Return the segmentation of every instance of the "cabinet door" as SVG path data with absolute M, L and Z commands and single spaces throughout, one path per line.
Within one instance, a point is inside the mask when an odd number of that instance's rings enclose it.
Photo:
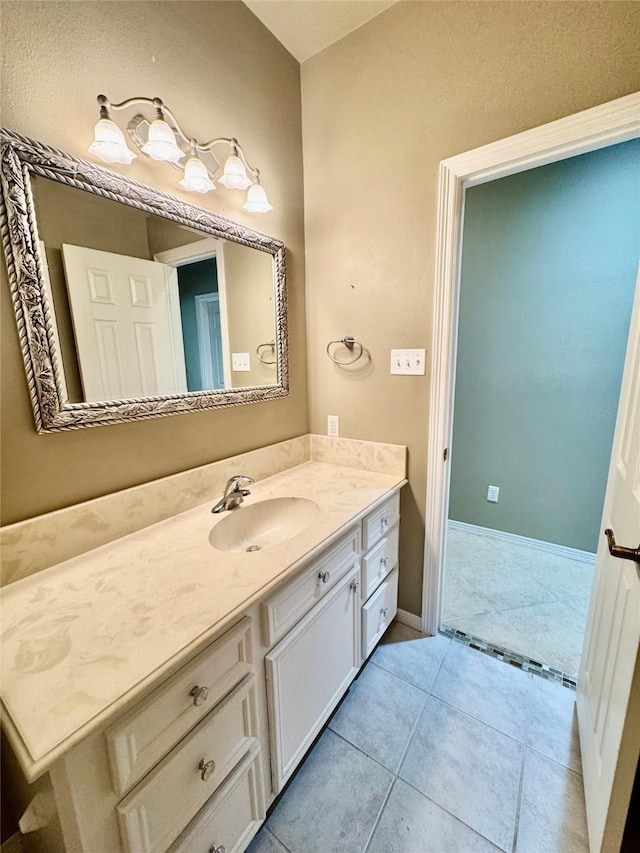
M 280 791 L 357 673 L 360 665 L 358 567 L 354 568 L 266 657 L 267 684 L 270 726 L 273 784 L 275 794 Z

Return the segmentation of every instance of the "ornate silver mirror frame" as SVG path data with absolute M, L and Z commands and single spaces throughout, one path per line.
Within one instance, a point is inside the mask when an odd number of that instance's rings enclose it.
M 12 132 L 0 128 L 0 172 L 1 188 L 0 225 L 11 290 L 37 432 L 74 429 L 264 401 L 287 396 L 289 392 L 288 343 L 285 247 L 281 241 L 98 166 Z M 196 391 L 167 395 L 95 402 L 72 402 L 68 401 L 60 354 L 57 350 L 53 317 L 46 295 L 30 177 L 32 173 L 75 187 L 196 229 L 206 234 L 235 242 L 272 254 L 274 270 L 275 342 L 276 383 L 268 385 L 209 391 Z

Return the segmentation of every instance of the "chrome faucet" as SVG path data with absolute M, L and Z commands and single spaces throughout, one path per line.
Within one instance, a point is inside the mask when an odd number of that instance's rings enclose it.
M 237 475 L 232 477 L 227 481 L 223 496 L 217 504 L 211 510 L 212 513 L 218 513 L 237 508 L 250 493 L 248 489 L 241 488 L 241 482 L 243 481 L 249 484 L 255 483 L 254 479 L 248 476 L 241 475 Z

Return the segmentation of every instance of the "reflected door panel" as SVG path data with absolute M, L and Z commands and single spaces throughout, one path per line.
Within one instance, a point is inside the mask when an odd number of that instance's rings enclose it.
M 62 251 L 85 401 L 98 401 L 185 392 L 187 388 L 179 309 L 176 298 L 171 299 L 171 288 L 177 287 L 175 271 L 157 262 L 63 243 Z

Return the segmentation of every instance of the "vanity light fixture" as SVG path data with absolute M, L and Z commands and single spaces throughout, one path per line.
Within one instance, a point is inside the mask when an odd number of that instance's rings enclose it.
M 255 182 L 248 190 L 246 203 L 242 207 L 251 213 L 266 213 L 274 208 L 269 204 L 265 190 L 260 184 L 259 171 L 255 169 Z
M 185 175 L 179 182 L 185 191 L 205 193 L 216 189 L 214 179 L 221 166 L 214 153 L 216 146 L 226 146 L 229 152 L 218 181 L 228 189 L 248 190 L 246 202 L 242 207 L 252 213 L 265 213 L 273 209 L 260 182 L 259 170 L 249 164 L 241 147 L 235 138 L 217 138 L 203 144 L 185 134 L 173 114 L 159 98 L 135 97 L 113 105 L 104 94 L 97 97 L 101 115 L 95 129 L 95 139 L 88 152 L 108 163 L 130 164 L 136 156 L 128 147 L 123 132 L 113 120 L 110 113 L 137 107 L 152 107 L 155 112 L 151 121 L 139 112 L 130 119 L 126 127 L 127 134 L 137 149 L 153 160 L 167 162 Z

